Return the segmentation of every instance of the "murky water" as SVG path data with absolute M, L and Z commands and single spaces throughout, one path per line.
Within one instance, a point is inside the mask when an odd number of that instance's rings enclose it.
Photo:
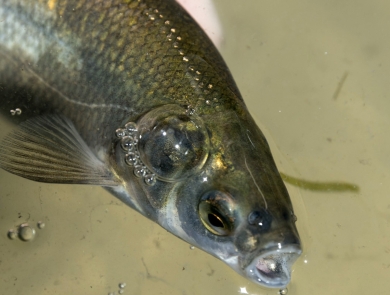
M 288 294 L 310 295 L 335 294 L 387 294 L 390 287 L 390 178 L 390 115 L 390 55 L 389 16 L 390 2 L 376 0 L 314 1 L 299 1 L 217 0 L 217 6 L 225 32 L 225 41 L 222 52 L 251 111 L 270 140 L 280 170 L 294 176 L 316 181 L 345 181 L 357 184 L 360 188 L 359 193 L 319 193 L 288 187 L 292 196 L 305 249 L 303 257 L 296 263 Z M 129 208 L 100 188 L 87 186 L 53 185 L 32 182 L 0 171 L 0 294 L 120 294 L 152 294 L 187 295 L 210 294 L 278 294 L 278 290 L 260 288 L 241 277 L 221 262 L 181 241 Z M 17 233 L 20 225 L 33 241 L 25 242 L 18 237 L 8 238 L 10 229 Z M 8 131 L 2 122 L 1 137 Z

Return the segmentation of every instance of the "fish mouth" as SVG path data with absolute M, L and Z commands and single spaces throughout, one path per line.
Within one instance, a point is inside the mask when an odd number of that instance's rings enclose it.
M 246 268 L 247 275 L 259 284 L 272 288 L 278 288 L 285 287 L 291 281 L 291 267 L 301 254 L 301 248 L 297 245 L 284 246 L 283 249 L 275 248 L 270 249 L 264 252 L 253 260 Z

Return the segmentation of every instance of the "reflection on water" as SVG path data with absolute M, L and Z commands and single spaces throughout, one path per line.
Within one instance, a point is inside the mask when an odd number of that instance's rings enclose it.
M 262 2 L 254 0 L 241 1 L 217 0 L 217 4 L 226 36 L 222 51 L 233 73 L 250 110 L 271 140 L 279 168 L 289 175 L 316 181 L 337 181 L 357 184 L 360 188 L 359 193 L 319 193 L 288 186 L 297 210 L 298 223 L 305 247 L 303 256 L 296 264 L 292 282 L 288 287 L 288 294 L 385 294 L 390 287 L 390 252 L 389 149 L 390 138 L 388 134 L 390 102 L 388 78 L 390 74 L 388 51 L 390 40 L 387 35 L 389 3 L 378 1 L 360 1 L 324 2 L 299 0 L 294 2 L 278 1 Z M 57 185 L 35 183 L 0 171 L 0 286 L 3 294 L 119 294 L 120 290 L 127 294 L 278 294 L 278 290 L 263 289 L 242 278 L 219 261 L 179 240 L 144 218 L 98 187 Z M 28 238 L 33 234 L 33 241 L 27 243 L 20 238 L 20 227 Z M 11 128 L 2 122 L 1 137 Z M 14 239 L 9 238 L 9 229 L 13 229 Z M 39 229 L 38 222 L 46 225 Z

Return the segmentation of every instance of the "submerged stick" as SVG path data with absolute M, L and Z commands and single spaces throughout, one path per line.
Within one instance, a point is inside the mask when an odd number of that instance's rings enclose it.
M 356 193 L 359 192 L 359 187 L 355 184 L 344 182 L 328 182 L 310 181 L 294 177 L 280 172 L 280 174 L 283 180 L 288 183 L 303 189 L 314 191 L 323 192 L 352 192 Z

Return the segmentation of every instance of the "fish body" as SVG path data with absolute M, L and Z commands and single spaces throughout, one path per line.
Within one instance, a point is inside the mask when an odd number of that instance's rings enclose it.
M 288 193 L 276 167 L 266 140 L 249 113 L 229 70 L 214 45 L 191 17 L 174 0 L 2 0 L 0 7 L 0 113 L 18 127 L 3 139 L 0 146 L 0 167 L 12 173 L 32 180 L 53 183 L 90 184 L 102 186 L 128 205 L 182 239 L 222 260 L 242 275 L 259 284 L 277 288 L 283 287 L 290 282 L 292 265 L 301 253 L 301 244 L 295 224 L 296 219 Z M 11 116 L 10 111 L 16 108 L 22 110 L 20 115 Z

